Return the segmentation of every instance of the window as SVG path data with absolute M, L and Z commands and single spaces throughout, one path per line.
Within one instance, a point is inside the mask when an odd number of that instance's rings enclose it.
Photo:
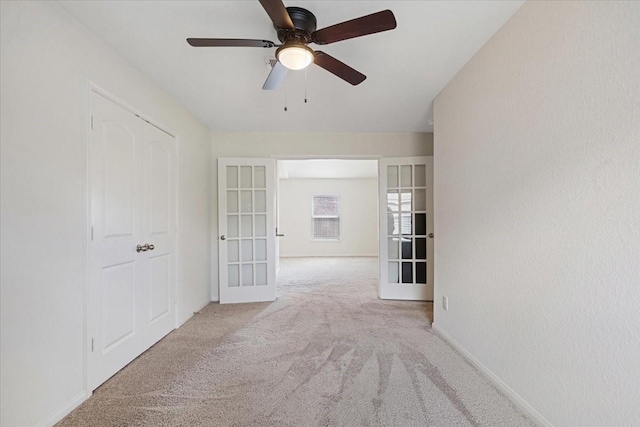
M 340 236 L 339 203 L 339 196 L 313 196 L 312 201 L 312 235 L 314 239 L 333 240 L 339 240 Z

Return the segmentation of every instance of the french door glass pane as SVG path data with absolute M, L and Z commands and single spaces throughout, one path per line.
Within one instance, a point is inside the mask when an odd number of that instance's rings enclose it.
M 252 175 L 251 166 L 241 166 L 240 171 L 240 179 L 241 187 L 244 188 L 251 188 L 252 186 Z
M 388 259 L 391 260 L 395 260 L 399 259 L 399 255 L 398 240 L 397 238 L 388 238 Z
M 415 251 L 415 258 L 425 260 L 427 257 L 427 243 L 426 238 L 416 238 L 415 241 L 415 246 L 416 244 Z
M 388 265 L 388 282 L 391 283 L 398 283 L 399 281 L 399 263 L 397 262 L 389 262 Z
M 237 213 L 238 211 L 238 192 L 234 190 L 230 190 L 232 191 L 227 191 L 227 212 L 230 213 Z
M 231 262 L 238 262 L 239 260 L 239 254 L 238 241 L 236 240 L 229 240 L 227 244 L 228 257 L 228 261 Z
M 415 179 L 414 183 L 415 187 L 425 187 L 426 185 L 426 179 L 425 166 L 423 165 L 415 165 L 414 168 L 414 173 Z
M 227 188 L 238 188 L 238 170 L 237 166 L 227 166 Z
M 387 169 L 387 187 L 389 188 L 393 188 L 398 187 L 398 167 L 396 166 L 388 166 Z
M 402 283 L 414 283 L 413 280 L 413 263 L 411 262 L 402 262 Z
M 266 191 L 262 190 L 256 190 L 255 193 L 255 212 L 266 212 Z
M 267 264 L 265 263 L 258 263 L 254 266 L 256 267 L 256 286 L 260 286 L 268 284 L 267 283 Z
M 267 243 L 266 239 L 256 239 L 255 242 L 255 260 L 258 261 L 266 261 L 267 259 Z
M 227 218 L 227 231 L 228 237 L 238 237 L 239 235 L 239 231 L 238 216 L 236 215 L 228 215 Z
M 411 187 L 412 185 L 412 169 L 411 165 L 405 165 L 401 166 L 401 186 L 404 187 Z
M 266 188 L 266 176 L 265 167 L 263 166 L 258 166 L 254 167 L 254 187 L 257 188 Z
M 402 259 L 411 259 L 413 258 L 412 253 L 413 255 L 412 246 L 412 239 L 405 236 L 403 236 L 401 243 L 401 251 Z
M 228 265 L 228 286 L 231 287 L 238 287 L 240 283 L 239 282 L 239 265 L 235 264 L 231 264 L 233 265 Z
M 427 282 L 427 263 L 425 262 L 416 262 L 416 283 L 426 284 Z
M 253 241 L 249 239 L 245 239 L 247 240 L 242 240 L 242 261 L 244 262 L 253 260 Z
M 403 189 L 401 195 L 401 197 L 400 210 L 404 212 L 410 212 L 412 209 L 412 191 Z
M 255 217 L 255 236 L 258 237 L 262 237 L 266 236 L 266 215 L 256 214 Z
M 251 264 L 242 264 L 242 285 L 245 286 L 253 286 L 253 265 Z
M 414 198 L 413 196 L 414 210 L 417 211 L 425 211 L 426 209 L 426 191 L 423 189 L 417 189 L 419 190 L 414 190 Z
M 426 214 L 421 213 L 423 214 L 415 214 L 415 235 L 426 235 Z
M 242 215 L 241 218 L 241 236 L 244 237 L 253 237 L 252 220 L 252 216 L 250 215 Z
M 252 191 L 248 190 L 244 190 L 242 191 L 241 192 L 241 212 L 245 213 L 252 212 Z

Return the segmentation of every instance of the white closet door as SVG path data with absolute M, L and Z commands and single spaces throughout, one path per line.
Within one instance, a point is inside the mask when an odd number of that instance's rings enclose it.
M 379 247 L 380 279 L 379 296 L 383 299 L 416 300 L 433 300 L 433 188 L 432 179 L 433 157 L 409 157 L 407 158 L 384 158 L 379 161 L 380 238 Z
M 173 286 L 176 271 L 175 264 L 176 204 L 176 153 L 175 138 L 148 123 L 143 122 L 143 131 L 144 156 L 143 161 L 143 242 L 149 244 L 149 250 L 140 253 L 145 264 L 144 277 L 149 296 L 145 310 L 145 324 L 148 324 L 145 347 L 148 348 L 173 329 L 175 322 Z
M 243 159 L 221 158 L 218 162 L 218 175 L 219 287 L 220 303 L 231 303 L 269 301 L 275 300 L 276 292 L 275 256 L 276 252 L 275 232 L 275 161 L 270 159 Z
M 173 303 L 175 220 L 175 143 L 172 137 L 144 122 L 132 113 L 93 92 L 91 99 L 92 117 L 91 146 L 91 194 L 90 295 L 90 316 L 91 354 L 89 366 L 89 386 L 94 389 L 174 328 Z

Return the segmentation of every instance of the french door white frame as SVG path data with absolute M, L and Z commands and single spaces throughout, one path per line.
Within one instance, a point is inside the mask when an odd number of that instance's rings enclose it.
M 90 382 L 92 344 L 91 303 L 91 276 L 90 272 L 91 260 L 92 220 L 93 216 L 92 207 L 91 191 L 93 183 L 91 178 L 92 168 L 92 159 L 91 142 L 92 121 L 91 99 L 93 93 L 98 94 L 166 133 L 175 139 L 175 146 L 176 159 L 175 166 L 176 170 L 174 182 L 175 194 L 175 237 L 172 250 L 174 257 L 175 267 L 172 271 L 171 288 L 171 296 L 173 303 L 174 318 L 173 323 L 174 329 L 179 326 L 178 303 L 178 283 L 177 279 L 180 275 L 180 262 L 178 250 L 179 244 L 179 212 L 177 208 L 177 202 L 180 197 L 178 184 L 180 139 L 167 127 L 154 120 L 93 82 L 88 79 L 86 87 L 85 106 L 84 110 L 87 114 L 85 121 L 85 181 L 84 185 L 85 203 L 84 242 L 83 283 L 83 294 L 82 298 L 84 306 L 83 315 L 83 326 L 84 346 L 83 361 L 84 367 L 83 372 L 84 400 L 88 399 L 93 392 Z
M 216 243 L 218 248 L 219 283 L 218 287 L 220 303 L 239 303 L 269 301 L 274 301 L 276 297 L 276 205 L 276 161 L 268 158 L 234 158 L 220 157 L 218 161 L 218 238 Z M 230 283 L 229 277 L 235 277 L 235 286 Z M 234 219 L 233 227 L 229 227 L 228 219 Z M 233 203 L 229 204 L 230 196 L 235 196 Z M 228 274 L 235 270 L 235 275 Z
M 417 156 L 412 157 L 393 158 L 389 157 L 380 159 L 379 166 L 379 298 L 384 299 L 434 301 L 433 238 L 433 156 Z M 404 194 L 408 195 L 408 210 L 405 210 L 404 195 L 402 204 L 397 198 L 395 211 L 389 209 L 390 205 L 386 198 L 395 193 L 399 197 Z M 395 232 L 388 232 L 389 222 L 400 225 L 407 215 L 409 219 L 409 232 L 394 228 Z M 395 168 L 395 183 L 389 185 L 388 167 Z M 424 273 L 425 282 L 417 282 L 419 265 L 427 270 Z M 424 183 L 418 183 L 416 167 L 422 167 L 421 179 Z M 406 180 L 400 168 L 408 168 L 407 183 L 401 182 Z M 417 191 L 422 194 L 421 203 L 417 203 Z M 405 278 L 404 266 L 411 267 L 407 273 L 408 279 Z M 395 274 L 390 274 L 390 265 L 395 265 Z M 396 247 L 394 251 L 389 250 L 392 244 Z M 396 252 L 390 260 L 390 252 Z M 419 250 L 418 241 L 423 241 Z M 395 280 L 389 278 L 395 275 Z M 421 215 L 421 221 L 417 220 Z

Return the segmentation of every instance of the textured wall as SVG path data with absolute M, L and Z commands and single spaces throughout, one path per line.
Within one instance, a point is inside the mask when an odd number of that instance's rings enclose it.
M 88 233 L 86 163 L 90 81 L 136 108 L 178 136 L 178 229 L 178 312 L 182 322 L 209 301 L 210 131 L 80 24 L 56 2 L 2 2 L 1 6 L 1 225 L 2 229 L 1 252 L 1 426 L 50 425 L 85 398 L 85 355 L 88 347 L 85 329 L 85 293 L 87 286 L 86 246 Z
M 372 179 L 280 179 L 279 199 L 280 211 L 279 231 L 287 235 L 279 239 L 281 256 L 378 256 L 378 179 Z M 333 241 L 312 240 L 312 223 L 311 200 L 314 195 L 336 195 L 340 197 L 340 239 Z
M 640 425 L 640 193 L 640 2 L 532 2 L 527 2 L 442 91 L 435 101 L 435 268 L 436 302 L 445 294 L 450 298 L 448 312 L 436 304 L 435 323 L 549 422 L 558 426 Z

